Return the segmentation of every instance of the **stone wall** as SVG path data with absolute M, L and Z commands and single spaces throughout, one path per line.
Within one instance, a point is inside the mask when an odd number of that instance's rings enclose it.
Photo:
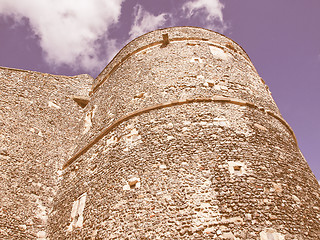
M 262 231 L 275 231 L 288 239 L 314 239 L 319 222 L 317 218 L 319 202 L 318 185 L 308 166 L 297 149 L 290 132 L 277 120 L 256 109 L 229 104 L 196 103 L 158 110 L 138 116 L 122 124 L 93 147 L 65 171 L 59 197 L 55 202 L 52 230 L 54 239 L 63 236 L 69 239 L 83 239 L 94 236 L 98 239 L 153 239 L 156 235 L 161 239 L 211 239 L 215 237 L 235 236 L 239 239 L 257 239 Z M 70 230 L 71 223 L 70 216 L 73 204 L 84 193 L 87 200 L 83 213 L 84 222 Z
M 83 115 L 83 109 L 72 99 L 88 96 L 93 79 L 87 75 L 83 75 L 71 77 L 53 75 L 7 68 L 0 68 L 0 192 L 0 239 L 46 239 L 47 221 L 57 189 L 57 183 L 60 177 L 62 164 L 69 158 L 74 150 L 74 146 L 79 130 L 79 122 Z
M 96 79 L 91 94 L 91 100 L 85 109 L 85 114 L 80 124 L 80 140 L 74 155 L 64 166 L 62 177 L 49 221 L 50 225 L 49 236 L 53 239 L 258 239 L 262 240 L 281 239 L 319 239 L 320 195 L 319 185 L 299 150 L 292 130 L 282 118 L 267 87 L 257 73 L 243 49 L 226 37 L 204 29 L 188 27 L 178 27 L 155 31 L 139 37 L 123 48 L 115 58 Z
M 124 47 L 94 81 L 89 75 L 68 77 L 0 67 L 0 214 L 0 239 L 209 239 L 310 240 L 320 239 L 320 192 L 319 185 L 298 147 L 293 131 L 281 116 L 268 88 L 259 76 L 245 51 L 229 38 L 205 29 L 190 27 L 176 27 L 151 32 L 134 40 Z
M 101 130 L 101 126 L 107 125 L 124 115 L 132 111 L 156 104 L 179 99 L 202 97 L 211 97 L 217 95 L 232 97 L 253 103 L 280 115 L 279 111 L 273 100 L 269 90 L 257 73 L 245 52 L 233 41 L 215 32 L 198 28 L 187 28 L 180 27 L 166 29 L 149 33 L 134 40 L 121 50 L 115 58 L 97 78 L 93 90 L 94 96 L 87 111 L 89 115 L 93 113 L 95 117 L 90 121 L 91 131 L 83 131 L 84 138 L 79 145 L 79 149 Z M 164 47 L 162 43 L 162 34 L 169 34 L 170 44 Z

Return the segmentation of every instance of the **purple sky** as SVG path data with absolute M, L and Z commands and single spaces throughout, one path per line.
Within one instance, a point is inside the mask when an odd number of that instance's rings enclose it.
M 63 75 L 74 75 L 87 72 L 94 77 L 106 66 L 115 53 L 129 41 L 146 32 L 160 28 L 183 25 L 204 27 L 224 34 L 239 43 L 247 52 L 260 75 L 266 81 L 283 116 L 293 129 L 297 137 L 300 148 L 317 178 L 320 179 L 320 163 L 319 159 L 320 149 L 320 102 L 319 98 L 320 82 L 320 0 L 267 0 L 263 1 L 249 0 L 165 0 L 158 1 L 146 0 L 25 0 L 0 0 L 0 66 L 32 70 Z

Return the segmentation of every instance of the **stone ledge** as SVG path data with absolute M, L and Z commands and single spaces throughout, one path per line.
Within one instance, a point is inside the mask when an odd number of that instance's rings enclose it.
M 116 120 L 108 126 L 103 129 L 96 137 L 70 158 L 63 166 L 63 170 L 65 169 L 78 159 L 82 155 L 85 153 L 94 145 L 101 139 L 115 128 L 121 124 L 121 123 L 134 117 L 153 110 L 185 104 L 191 103 L 210 102 L 221 102 L 239 105 L 240 106 L 247 106 L 253 108 L 258 109 L 264 112 L 274 118 L 280 121 L 288 130 L 292 135 L 297 146 L 298 144 L 295 135 L 293 131 L 289 125 L 282 117 L 277 115 L 269 110 L 257 106 L 252 103 L 237 99 L 220 96 L 215 96 L 211 98 L 204 98 L 186 99 L 178 100 L 156 105 L 151 106 L 138 110 L 132 112 Z

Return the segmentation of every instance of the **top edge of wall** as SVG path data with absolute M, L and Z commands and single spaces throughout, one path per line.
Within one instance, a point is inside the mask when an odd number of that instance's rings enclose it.
M 251 62 L 250 58 L 243 48 L 237 43 L 228 37 L 224 35 L 217 32 L 199 27 L 185 26 L 181 26 L 177 27 L 171 27 L 152 31 L 138 37 L 134 39 L 125 45 L 115 56 L 101 72 L 96 78 L 93 84 L 93 89 L 98 88 L 107 77 L 110 72 L 122 62 L 130 55 L 134 52 L 144 48 L 149 45 L 161 44 L 163 40 L 162 35 L 167 33 L 169 36 L 169 41 L 173 39 L 185 39 L 185 41 L 196 39 L 204 41 L 212 42 L 224 45 L 232 43 L 236 50 L 240 52 Z

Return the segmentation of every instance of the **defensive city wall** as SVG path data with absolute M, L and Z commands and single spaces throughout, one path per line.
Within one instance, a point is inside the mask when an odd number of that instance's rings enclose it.
M 120 51 L 95 80 L 87 75 L 67 77 L 4 68 L 0 68 L 1 84 L 1 156 L 1 195 L 0 236 L 5 239 L 19 238 L 40 239 L 234 239 L 285 240 L 320 239 L 320 192 L 319 185 L 298 147 L 293 131 L 282 117 L 267 86 L 259 76 L 245 51 L 237 44 L 223 35 L 204 29 L 192 27 L 174 27 L 148 33 L 132 41 Z

